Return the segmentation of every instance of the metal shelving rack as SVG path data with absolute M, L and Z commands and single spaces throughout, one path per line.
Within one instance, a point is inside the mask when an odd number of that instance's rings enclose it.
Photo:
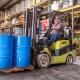
M 74 6 L 74 0 L 73 1 L 73 6 L 59 10 L 62 12 L 68 12 L 72 14 L 72 29 L 73 33 L 72 37 L 74 37 L 74 16 L 75 15 L 80 13 L 79 8 L 80 10 L 80 4 Z M 48 6 L 48 12 L 50 9 L 50 7 L 53 1 L 60 1 L 58 0 L 44 0 L 44 1 L 34 5 L 37 6 L 41 6 L 47 8 Z M 13 15 L 6 19 L 1 20 L 0 23 L 1 23 L 6 20 L 12 19 L 13 17 L 17 16 L 26 12 L 26 10 L 23 10 Z M 4 28 L 0 28 L 0 30 L 7 28 L 11 28 L 15 26 L 16 24 L 16 26 L 19 25 L 17 26 L 22 25 L 24 24 L 25 26 L 25 22 L 23 23 L 18 23 Z M 34 8 L 32 7 L 34 6 L 30 7 L 30 8 Z M 75 16 L 75 17 L 79 17 L 77 16 Z M 80 24 L 77 25 L 80 26 Z M 74 11 L 75 9 L 75 13 Z M 77 32 L 76 31 L 76 33 L 77 33 Z

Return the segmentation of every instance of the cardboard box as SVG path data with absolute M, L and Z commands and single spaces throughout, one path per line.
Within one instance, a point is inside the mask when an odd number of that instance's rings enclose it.
M 36 0 L 36 4 L 40 3 L 42 0 Z
M 80 3 L 80 0 L 78 0 L 77 4 L 78 3 Z
M 56 1 L 55 0 L 51 6 L 51 10 L 61 10 L 59 9 L 63 8 L 63 6 L 62 2 Z

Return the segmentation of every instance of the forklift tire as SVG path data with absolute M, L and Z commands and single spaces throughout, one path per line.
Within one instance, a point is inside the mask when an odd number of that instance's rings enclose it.
M 37 55 L 37 60 L 36 58 L 37 65 L 40 69 L 47 68 L 49 67 L 50 63 L 50 58 L 48 54 L 42 53 L 44 54 L 41 54 Z
M 66 64 L 68 65 L 72 64 L 73 60 L 73 57 L 70 55 L 69 55 L 66 60 Z

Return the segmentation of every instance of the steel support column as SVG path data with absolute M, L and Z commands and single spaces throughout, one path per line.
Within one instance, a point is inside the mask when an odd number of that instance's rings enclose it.
M 72 38 L 74 38 L 74 9 L 72 9 Z M 73 1 L 73 7 L 74 5 L 74 0 Z
M 13 35 L 13 28 L 10 28 L 9 30 L 9 34 L 12 35 Z
M 48 11 L 50 11 L 50 0 L 48 0 Z M 50 16 L 49 14 L 48 23 L 49 28 L 50 26 Z M 49 33 L 51 31 L 48 31 L 48 35 Z M 47 34 L 47 38 L 50 36 L 48 36 Z M 47 39 L 47 43 L 48 43 L 48 39 Z M 47 44 L 47 46 L 48 46 L 48 45 Z
M 72 8 L 72 38 L 74 38 L 74 10 Z
M 48 0 L 48 11 L 50 11 L 50 0 Z

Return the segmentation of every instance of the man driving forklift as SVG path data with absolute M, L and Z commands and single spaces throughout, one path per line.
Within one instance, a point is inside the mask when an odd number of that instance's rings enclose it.
M 72 64 L 72 61 L 73 63 L 76 59 L 76 43 L 74 38 L 72 38 L 70 31 L 71 26 L 70 25 L 70 18 L 71 18 L 69 13 L 65 13 L 57 11 L 48 11 L 39 13 L 37 10 L 41 11 L 39 10 L 41 9 L 37 9 L 38 8 L 34 7 L 32 12 L 30 9 L 31 12 L 29 12 L 33 14 L 32 17 L 30 17 L 28 18 L 27 16 L 27 22 L 28 20 L 30 18 L 31 18 L 30 21 L 31 19 L 30 23 L 31 24 L 26 27 L 30 27 L 31 31 L 31 39 L 32 37 L 31 44 L 32 42 L 31 51 L 31 60 L 33 63 L 34 66 L 35 64 L 40 68 L 46 68 L 50 66 L 48 65 L 57 64 L 64 63 L 68 64 Z M 43 20 L 45 19 L 49 19 L 49 23 L 51 19 L 51 23 L 49 25 L 47 30 L 43 33 L 39 34 L 39 25 L 42 19 Z M 51 38 L 49 39 L 50 32 L 51 30 L 51 26 L 53 30 L 51 36 Z M 62 24 L 63 23 L 66 22 L 69 24 L 63 27 Z M 50 45 L 52 46 L 48 47 L 48 40 L 51 40 L 49 42 L 49 46 Z M 37 41 L 36 39 L 36 34 L 38 37 Z M 60 38 L 60 40 L 55 40 L 59 38 Z M 60 17 L 55 17 L 55 16 L 59 16 Z M 38 15 L 36 18 L 37 13 Z M 66 19 L 64 18 L 65 16 L 66 18 Z M 32 27 L 29 26 L 31 25 Z
M 49 39 L 48 46 L 50 47 L 53 43 L 54 42 L 58 39 L 60 39 L 63 35 L 63 26 L 61 22 L 60 21 L 60 17 L 58 16 L 56 16 L 54 20 L 52 20 L 53 23 L 52 26 L 51 30 L 52 28 L 52 33 L 50 34 Z

